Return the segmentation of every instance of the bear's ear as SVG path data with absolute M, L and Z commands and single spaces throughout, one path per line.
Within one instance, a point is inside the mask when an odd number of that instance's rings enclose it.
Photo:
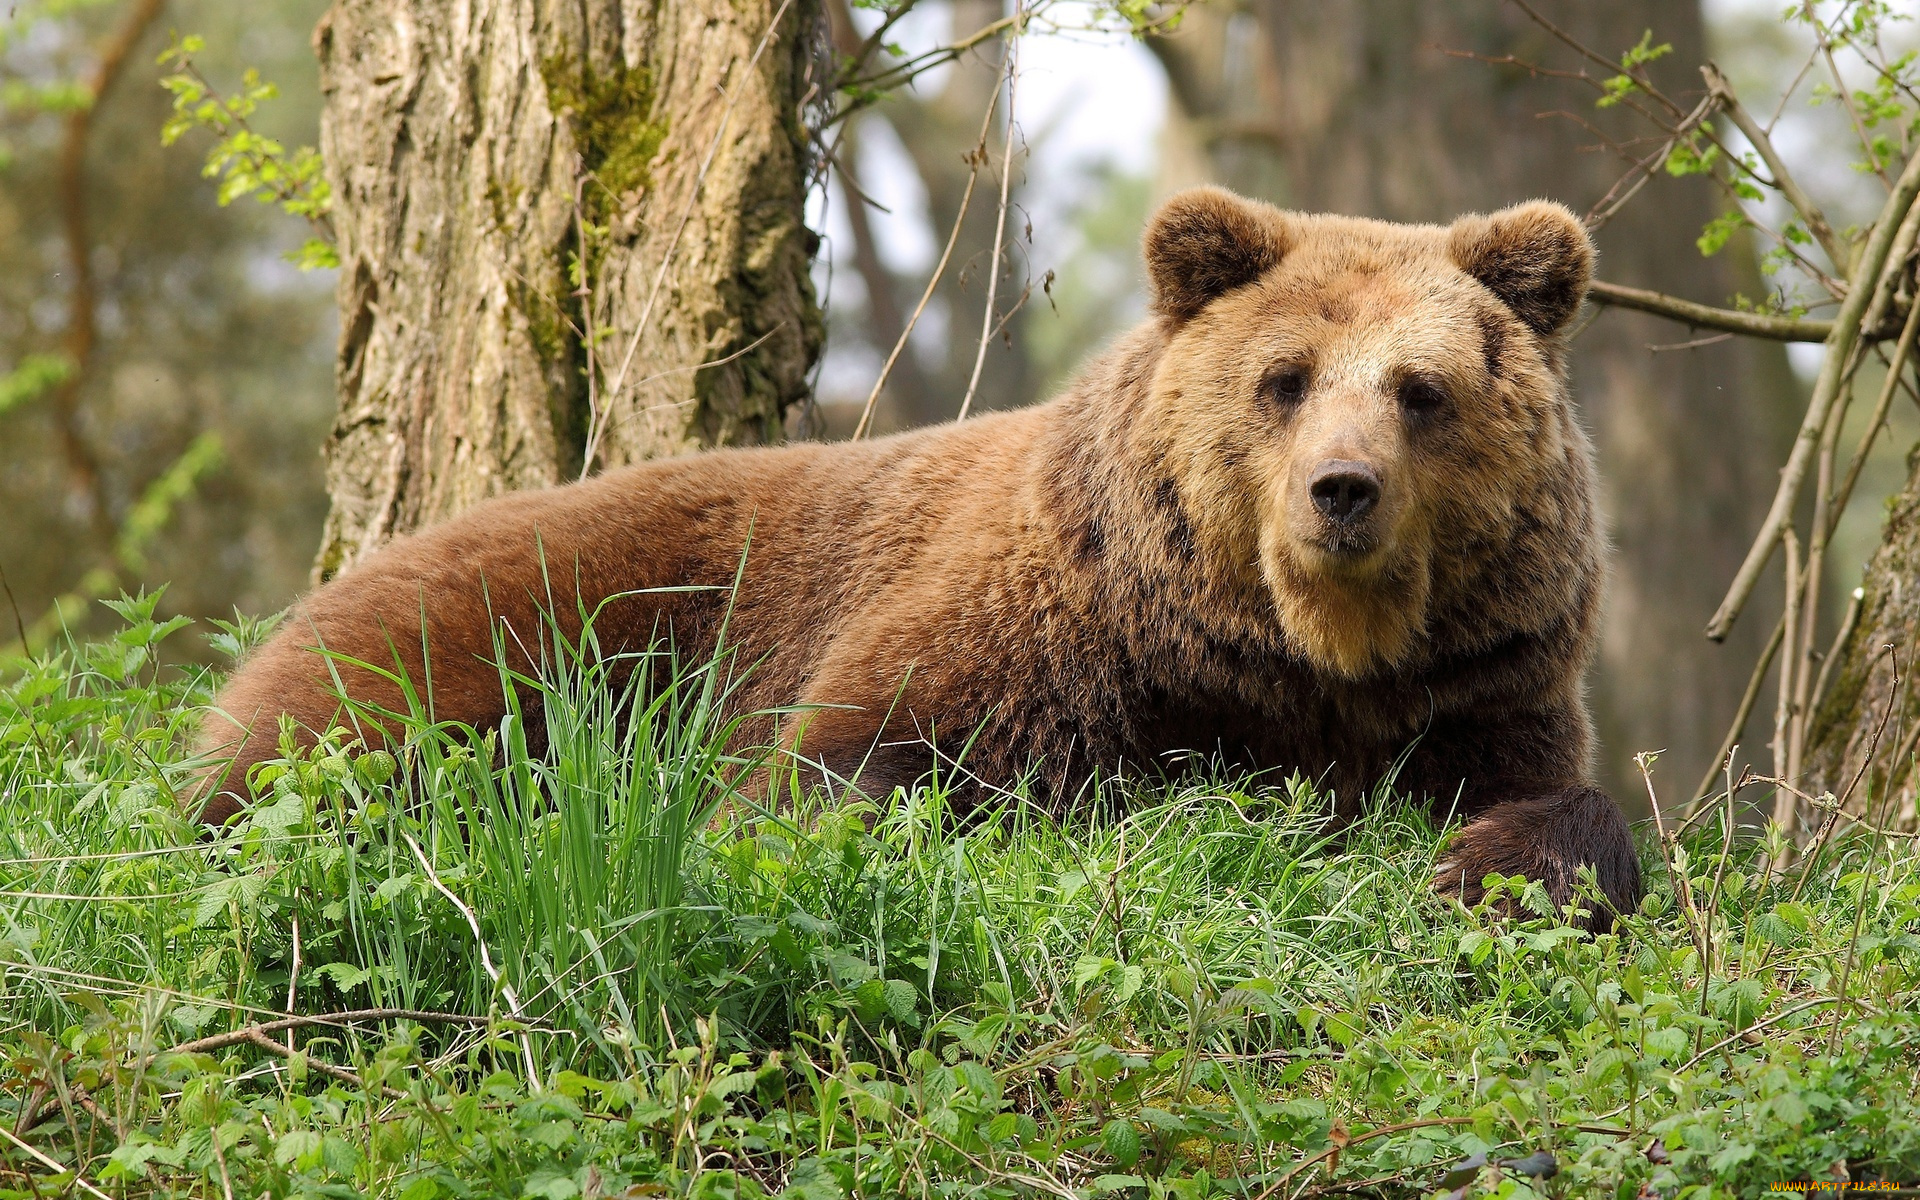
M 1144 236 L 1144 255 L 1156 312 L 1177 322 L 1187 321 L 1217 297 L 1252 282 L 1278 264 L 1285 249 L 1285 232 L 1276 210 L 1217 187 L 1201 187 L 1175 194 L 1153 217 Z
M 1544 337 L 1558 332 L 1572 319 L 1587 294 L 1594 256 L 1594 247 L 1583 225 L 1565 205 L 1537 200 L 1508 208 L 1487 216 L 1463 217 L 1452 226 L 1448 247 L 1453 261 L 1467 274 L 1488 288 L 1534 331 Z

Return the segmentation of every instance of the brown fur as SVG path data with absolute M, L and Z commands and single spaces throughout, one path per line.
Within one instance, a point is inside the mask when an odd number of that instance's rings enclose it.
M 1145 238 L 1157 313 L 1050 404 L 874 442 L 715 453 L 627 468 L 569 487 L 502 497 L 390 547 L 309 597 L 226 687 L 200 747 L 245 769 L 274 754 L 278 713 L 318 732 L 336 716 L 316 645 L 382 665 L 399 656 L 418 679 L 424 612 L 436 715 L 487 728 L 503 714 L 489 621 L 533 645 L 542 606 L 562 613 L 633 589 L 730 582 L 752 535 L 727 634 L 755 669 L 740 699 L 750 709 L 824 704 L 803 720 L 755 727 L 871 792 L 911 783 L 976 732 L 964 766 L 984 786 L 1011 784 L 1032 766 L 1038 791 L 1065 805 L 1094 768 L 1157 769 L 1180 751 L 1218 752 L 1250 768 L 1298 768 L 1331 784 L 1346 812 L 1410 745 L 1398 785 L 1471 817 L 1436 882 L 1472 898 L 1488 870 L 1542 877 L 1563 901 L 1579 864 L 1592 864 L 1615 907 L 1638 900 L 1639 870 L 1618 808 L 1587 785 L 1591 735 L 1580 680 L 1593 649 L 1602 573 L 1590 449 L 1566 397 L 1559 333 L 1584 296 L 1592 255 L 1584 231 L 1563 208 L 1538 202 L 1442 228 L 1291 214 L 1207 188 L 1171 200 Z M 596 624 L 602 645 L 635 649 L 665 629 L 694 658 L 711 651 L 728 596 L 710 590 L 617 598 Z M 1355 525 L 1335 527 L 1309 494 L 1317 464 L 1354 461 L 1379 477 L 1379 500 Z M 355 697 L 396 704 L 390 684 L 342 667 Z M 227 792 L 207 802 L 205 820 L 229 820 L 238 802 Z

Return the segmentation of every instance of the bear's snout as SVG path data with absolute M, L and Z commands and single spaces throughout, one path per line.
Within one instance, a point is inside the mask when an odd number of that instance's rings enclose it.
M 1372 515 L 1381 497 L 1382 483 L 1378 471 L 1366 462 L 1348 459 L 1329 459 L 1319 464 L 1308 479 L 1308 490 L 1315 508 L 1321 516 L 1343 532 L 1356 530 Z

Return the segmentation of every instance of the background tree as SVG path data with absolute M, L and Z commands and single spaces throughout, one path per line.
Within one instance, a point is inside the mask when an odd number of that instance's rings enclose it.
M 822 15 L 814 0 L 757 0 L 715 8 L 678 1 L 640 10 L 613 0 L 554 7 L 505 0 L 457 10 L 434 0 L 338 0 L 314 33 L 326 98 L 321 144 L 334 194 L 339 256 L 338 416 L 326 449 L 331 512 L 315 574 L 325 579 L 386 539 L 503 491 L 570 480 L 584 472 L 703 446 L 778 440 L 788 411 L 803 397 L 822 333 L 808 272 L 813 243 L 802 217 L 810 177 L 809 106 L 826 103 L 833 90 Z
M 324 275 L 303 275 L 281 257 L 301 241 L 298 227 L 256 203 L 218 204 L 218 184 L 201 176 L 199 154 L 159 143 L 169 109 L 156 59 L 174 25 L 205 31 L 212 45 L 202 65 L 221 79 L 238 79 L 242 57 L 288 83 L 285 96 L 262 107 L 254 122 L 263 135 L 310 142 L 318 110 L 307 37 L 321 0 L 259 0 L 242 8 L 221 0 L 96 0 L 0 9 L 0 512 L 0 564 L 11 595 L 0 595 L 0 645 L 17 640 L 15 609 L 39 646 L 64 623 L 84 627 L 109 614 L 90 600 L 129 587 L 168 585 L 168 607 L 202 615 L 274 611 L 304 582 L 324 511 L 317 447 L 331 408 L 326 366 L 333 330 Z

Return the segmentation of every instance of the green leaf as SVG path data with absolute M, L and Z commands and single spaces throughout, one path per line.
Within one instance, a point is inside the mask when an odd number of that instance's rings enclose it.
M 373 977 L 370 970 L 346 962 L 331 962 L 314 969 L 314 974 L 330 979 L 342 992 L 350 991 L 367 983 Z
M 898 979 L 887 979 L 884 985 L 884 1002 L 889 1013 L 897 1022 L 910 1025 L 918 1025 L 918 995 L 911 983 Z
M 1483 930 L 1469 930 L 1461 935 L 1457 949 L 1459 955 L 1467 958 L 1472 966 L 1482 965 L 1490 955 L 1494 947 L 1493 937 Z
M 1123 1118 L 1116 1118 L 1109 1121 L 1102 1130 L 1101 1139 L 1102 1147 L 1113 1161 L 1123 1168 L 1130 1168 L 1141 1158 L 1142 1142 L 1139 1132 L 1131 1122 Z
M 297 1169 L 306 1170 L 318 1165 L 323 1149 L 323 1139 L 320 1133 L 306 1130 L 293 1130 L 282 1134 L 275 1144 L 273 1155 L 275 1162 L 283 1166 L 291 1166 Z
M 1704 257 L 1712 257 L 1724 248 L 1735 232 L 1747 224 L 1744 213 L 1734 210 L 1722 214 L 1707 223 L 1695 244 Z
M 1768 1107 L 1776 1120 L 1791 1126 L 1798 1127 L 1804 1124 L 1809 1114 L 1808 1107 L 1797 1092 L 1787 1091 L 1773 1097 L 1768 1103 Z

